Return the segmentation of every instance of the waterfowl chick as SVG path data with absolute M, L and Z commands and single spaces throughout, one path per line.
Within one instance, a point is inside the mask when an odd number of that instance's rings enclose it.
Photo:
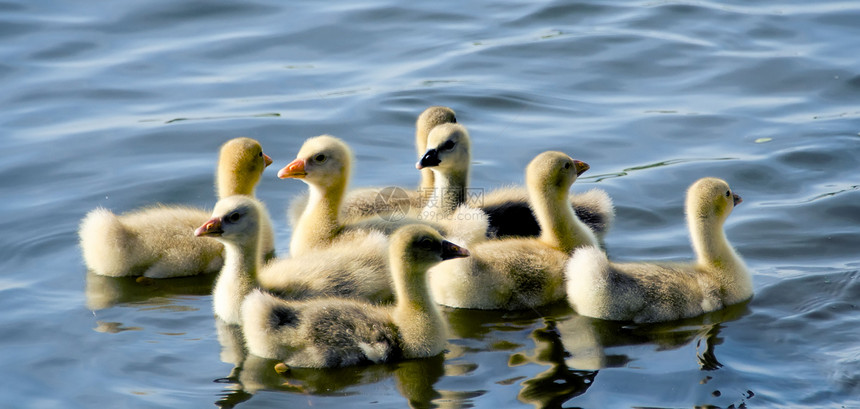
M 225 262 L 213 288 L 213 307 L 215 314 L 225 322 L 231 324 L 239 324 L 241 302 L 250 291 L 258 287 L 289 299 L 301 299 L 336 296 L 361 299 L 376 303 L 390 302 L 394 298 L 388 262 L 388 238 L 380 233 L 370 234 L 362 241 L 311 252 L 298 257 L 272 260 L 264 267 L 258 250 L 260 236 L 261 218 L 265 214 L 261 203 L 249 197 L 237 195 L 220 200 L 216 205 L 210 220 L 200 226 L 195 232 L 196 236 L 213 238 L 223 243 L 225 250 Z
M 338 216 L 347 223 L 375 215 L 390 213 L 399 207 L 412 208 L 420 208 L 425 198 L 433 189 L 433 174 L 429 169 L 421 171 L 421 180 L 418 190 L 389 187 L 382 188 L 376 187 L 370 187 L 360 188 L 346 192 Z M 415 139 L 417 152 L 422 155 L 426 148 L 428 134 L 435 126 L 446 123 L 457 123 L 456 114 L 452 108 L 441 106 L 431 106 L 424 110 L 418 117 L 416 121 Z M 304 194 L 294 198 L 290 205 L 287 213 L 290 225 L 295 226 L 307 205 L 308 201 L 308 195 Z
M 196 237 L 213 238 L 224 245 L 224 262 L 213 289 L 213 309 L 216 316 L 228 324 L 239 324 L 241 302 L 257 285 L 256 275 L 261 262 L 259 249 L 261 232 L 261 218 L 263 214 L 262 204 L 251 197 L 240 195 L 225 197 L 217 202 L 210 218 L 193 232 Z
M 453 109 L 443 106 L 431 106 L 423 111 L 419 116 L 416 122 L 415 145 L 418 156 L 424 155 L 427 150 L 429 135 L 434 128 L 442 124 L 457 123 L 456 115 Z M 428 170 L 421 169 L 421 179 L 419 187 L 419 193 L 425 194 L 433 189 L 435 185 L 435 176 L 432 170 Z
M 420 157 L 415 166 L 423 172 L 429 170 L 433 173 L 435 184 L 422 212 L 422 216 L 430 218 L 442 218 L 450 214 L 458 205 L 465 204 L 482 210 L 487 216 L 489 224 L 488 236 L 493 237 L 522 236 L 538 236 L 541 232 L 533 211 L 529 206 L 528 190 L 518 187 L 508 187 L 487 192 L 479 197 L 480 200 L 470 200 L 467 204 L 468 182 L 471 160 L 471 138 L 466 128 L 458 124 L 443 124 L 434 128 L 428 135 L 426 144 L 428 148 Z M 614 217 L 614 207 L 611 199 L 605 191 L 598 189 L 593 189 L 584 193 L 570 194 L 569 198 L 577 217 L 593 230 L 598 239 L 602 240 Z
M 339 221 L 339 212 L 350 175 L 352 158 L 352 151 L 344 141 L 329 135 L 323 135 L 307 139 L 302 146 L 295 160 L 279 171 L 278 177 L 300 179 L 308 185 L 309 193 L 309 201 L 293 232 L 290 244 L 291 255 L 295 257 L 313 250 L 325 248 L 338 243 L 359 242 L 375 231 L 390 234 L 400 226 L 419 221 L 404 217 L 371 217 L 347 224 Z
M 464 126 L 454 123 L 437 125 L 430 133 L 425 142 L 430 148 L 424 152 L 415 166 L 423 173 L 429 171 L 432 175 L 433 185 L 426 203 L 420 214 L 421 218 L 440 219 L 452 214 L 458 206 L 466 203 L 466 194 L 471 163 L 471 142 L 468 131 Z
M 724 180 L 713 178 L 703 178 L 692 184 L 687 193 L 685 208 L 688 226 L 696 260 L 690 263 L 642 263 L 636 262 L 620 263 L 610 262 L 602 251 L 592 246 L 577 250 L 568 263 L 566 272 L 569 301 L 579 314 L 603 319 L 642 322 L 660 322 L 695 316 L 746 300 L 753 295 L 751 275 L 743 261 L 727 240 L 723 226 L 726 219 L 741 199 Z
M 302 367 L 340 367 L 368 363 L 390 362 L 396 360 L 435 356 L 444 350 L 447 333 L 445 323 L 427 289 L 426 278 L 427 269 L 443 260 L 469 256 L 468 251 L 442 239 L 440 234 L 428 226 L 412 225 L 400 228 L 392 235 L 389 254 L 397 301 L 394 307 L 380 307 L 354 300 L 334 298 L 319 298 L 306 301 L 284 301 L 261 291 L 255 291 L 248 296 L 242 306 L 243 329 L 250 352 L 261 357 L 281 359 L 288 365 Z
M 223 260 L 223 247 L 214 240 L 200 240 L 192 236 L 194 229 L 209 218 L 209 211 L 185 206 L 156 205 L 118 215 L 104 208 L 94 209 L 84 218 L 79 229 L 80 243 L 85 263 L 96 274 L 108 276 L 143 276 L 153 278 L 166 278 L 216 272 L 220 270 Z M 252 195 L 263 171 L 273 161 L 263 151 L 258 141 L 247 138 L 234 138 L 221 146 L 216 175 L 216 190 L 220 197 L 237 194 Z M 274 255 L 274 234 L 267 214 L 264 227 L 263 249 L 270 256 Z
M 512 237 L 481 242 L 470 246 L 472 255 L 469 259 L 448 261 L 433 268 L 430 275 L 430 286 L 434 299 L 441 304 L 457 308 L 500 309 L 514 310 L 539 306 L 563 299 L 565 295 L 563 276 L 564 266 L 571 251 L 580 246 L 596 245 L 597 241 L 592 231 L 577 219 L 568 202 L 567 193 L 571 185 L 589 166 L 583 162 L 575 160 L 560 152 L 550 151 L 537 155 L 526 168 L 526 179 L 530 202 L 541 228 L 541 236 L 532 238 Z

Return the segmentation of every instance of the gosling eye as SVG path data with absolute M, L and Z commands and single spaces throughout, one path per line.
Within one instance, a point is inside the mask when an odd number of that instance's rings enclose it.
M 732 197 L 731 196 L 731 192 L 729 189 L 727 192 L 726 190 L 725 196 L 728 198 Z
M 427 237 L 425 237 L 418 241 L 418 247 L 425 250 L 431 250 L 433 247 L 433 240 Z
M 236 223 L 237 222 L 241 219 L 242 215 L 238 212 L 233 212 L 229 214 L 228 214 L 226 218 L 228 222 L 232 223 Z
M 314 159 L 313 160 L 318 163 L 323 163 L 329 158 L 324 154 L 318 154 L 312 158 Z
M 263 157 L 263 153 L 261 150 L 258 156 L 258 157 L 262 158 Z
M 570 162 L 565 162 L 564 166 L 564 170 L 565 168 L 566 170 L 571 168 L 571 166 L 572 166 Z
M 450 150 L 454 148 L 455 144 L 453 140 L 447 140 L 440 148 L 440 150 Z

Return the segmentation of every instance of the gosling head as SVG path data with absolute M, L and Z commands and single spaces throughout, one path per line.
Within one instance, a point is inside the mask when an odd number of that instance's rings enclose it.
M 424 110 L 418 117 L 416 123 L 416 148 L 419 155 L 423 154 L 427 148 L 427 137 L 433 128 L 444 123 L 457 123 L 455 112 L 450 108 L 443 106 L 431 106 Z
M 742 198 L 731 190 L 727 182 L 717 178 L 706 177 L 699 180 L 692 184 L 688 190 L 685 208 L 689 216 L 698 219 L 716 221 L 722 223 L 732 211 L 734 207 L 742 202 Z
M 259 221 L 261 210 L 259 202 L 251 197 L 242 195 L 236 195 L 227 197 L 218 201 L 213 211 L 211 219 L 195 230 L 195 236 L 202 237 L 212 237 L 224 242 L 239 243 L 245 243 L 259 235 Z
M 323 135 L 308 139 L 301 148 L 295 160 L 290 163 L 278 172 L 278 178 L 293 178 L 300 179 L 309 184 L 320 186 L 325 188 L 337 184 L 343 185 L 348 178 L 352 159 L 352 152 L 344 141 L 329 135 Z
M 421 267 L 418 271 L 427 269 L 436 264 L 445 260 L 470 256 L 469 250 L 443 239 L 439 232 L 430 226 L 415 224 L 399 228 L 391 237 L 390 254 L 393 259 L 403 260 L 415 266 Z
M 229 140 L 221 146 L 219 157 L 218 180 L 223 182 L 232 181 L 231 186 L 226 186 L 218 189 L 230 191 L 219 191 L 219 195 L 224 197 L 234 194 L 244 194 L 249 195 L 253 193 L 254 188 L 258 182 L 264 169 L 272 163 L 272 159 L 264 153 L 260 143 L 256 140 L 244 137 L 240 137 Z
M 470 164 L 471 159 L 470 150 L 470 139 L 467 129 L 461 125 L 452 123 L 447 123 L 436 126 L 429 134 L 427 140 L 427 150 L 415 165 L 418 170 L 429 167 L 434 167 L 444 172 L 461 172 L 467 170 Z
M 555 151 L 547 151 L 536 156 L 529 164 L 526 169 L 526 183 L 529 189 L 538 189 L 545 194 L 553 193 L 562 197 L 566 198 L 570 187 L 580 175 L 590 168 L 587 163 L 573 159 L 569 156 L 561 152 Z

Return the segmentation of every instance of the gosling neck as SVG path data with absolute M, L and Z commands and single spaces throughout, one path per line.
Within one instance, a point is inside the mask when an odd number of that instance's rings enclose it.
M 403 343 L 403 353 L 406 358 L 423 357 L 436 355 L 444 350 L 447 337 L 447 328 L 442 316 L 430 294 L 427 281 L 427 270 L 430 266 L 406 266 L 402 260 L 403 254 L 396 258 L 392 258 L 392 273 L 394 280 L 396 303 L 392 315 L 399 328 Z
M 259 180 L 259 175 L 243 175 L 235 170 L 220 165 L 216 176 L 216 188 L 219 199 L 234 195 L 244 195 L 254 197 L 255 188 Z
M 688 215 L 688 220 L 693 248 L 697 257 L 697 264 L 706 272 L 710 272 L 711 278 L 719 282 L 724 303 L 730 304 L 742 301 L 749 298 L 753 293 L 752 277 L 744 262 L 731 245 L 726 237 L 722 220 L 718 221 L 704 219 L 696 216 Z
M 420 170 L 421 177 L 419 187 L 419 193 L 422 198 L 427 199 L 431 197 L 434 186 L 434 172 L 428 168 L 424 168 Z M 415 141 L 416 151 L 419 157 L 425 154 L 428 135 L 431 129 L 427 129 L 427 125 L 419 119 L 416 125 Z
M 697 262 L 701 265 L 721 269 L 734 269 L 745 264 L 734 250 L 726 237 L 722 220 L 715 220 L 688 214 L 688 222 L 693 249 L 697 257 Z
M 541 230 L 540 240 L 547 244 L 564 252 L 568 253 L 578 247 L 588 245 L 597 246 L 597 240 L 592 231 L 582 222 L 576 216 L 569 202 L 567 189 L 542 189 L 529 187 L 529 199 Z
M 291 239 L 290 248 L 291 255 L 295 256 L 316 248 L 324 247 L 332 241 L 339 231 L 338 215 L 344 193 L 346 189 L 346 184 L 342 182 L 333 184 L 325 188 L 309 183 L 309 197 L 308 202 L 296 226 Z
M 257 286 L 257 272 L 261 263 L 259 251 L 259 237 L 242 245 L 229 241 L 224 241 L 224 264 L 213 289 L 213 307 L 216 315 L 227 323 L 236 324 L 240 323 L 240 309 L 242 300 Z
M 450 215 L 460 205 L 466 202 L 466 190 L 468 183 L 468 170 L 451 170 L 444 172 L 433 167 L 434 181 L 433 191 L 424 209 L 436 211 L 438 215 L 443 216 Z
M 431 169 L 425 168 L 420 170 L 421 177 L 418 191 L 421 196 L 426 199 L 432 197 L 434 189 L 435 181 L 435 177 L 434 173 Z
M 396 308 L 399 310 L 418 311 L 423 312 L 432 311 L 436 311 L 435 305 L 430 294 L 427 279 L 427 270 L 426 266 L 419 266 L 409 265 L 403 260 L 403 256 L 401 255 L 396 258 L 391 258 L 392 263 L 391 267 L 396 299 Z

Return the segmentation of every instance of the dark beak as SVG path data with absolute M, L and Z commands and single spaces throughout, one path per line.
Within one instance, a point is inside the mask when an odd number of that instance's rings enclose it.
M 468 250 L 446 240 L 442 240 L 442 252 L 441 257 L 443 260 L 447 260 L 455 258 L 461 258 L 471 256 Z
M 742 203 L 743 200 L 742 199 L 739 195 L 733 193 L 733 202 L 734 206 L 736 206 L 741 203 Z
M 576 160 L 574 160 L 574 165 L 577 176 L 579 176 L 589 169 L 590 169 L 590 166 L 586 163 L 582 161 Z
M 195 230 L 195 236 L 202 237 L 218 237 L 223 234 L 222 223 L 221 219 L 218 217 L 214 217 Z
M 429 149 L 425 154 L 416 164 L 416 168 L 420 170 L 426 167 L 438 166 L 441 162 L 438 156 L 438 151 L 435 149 Z

